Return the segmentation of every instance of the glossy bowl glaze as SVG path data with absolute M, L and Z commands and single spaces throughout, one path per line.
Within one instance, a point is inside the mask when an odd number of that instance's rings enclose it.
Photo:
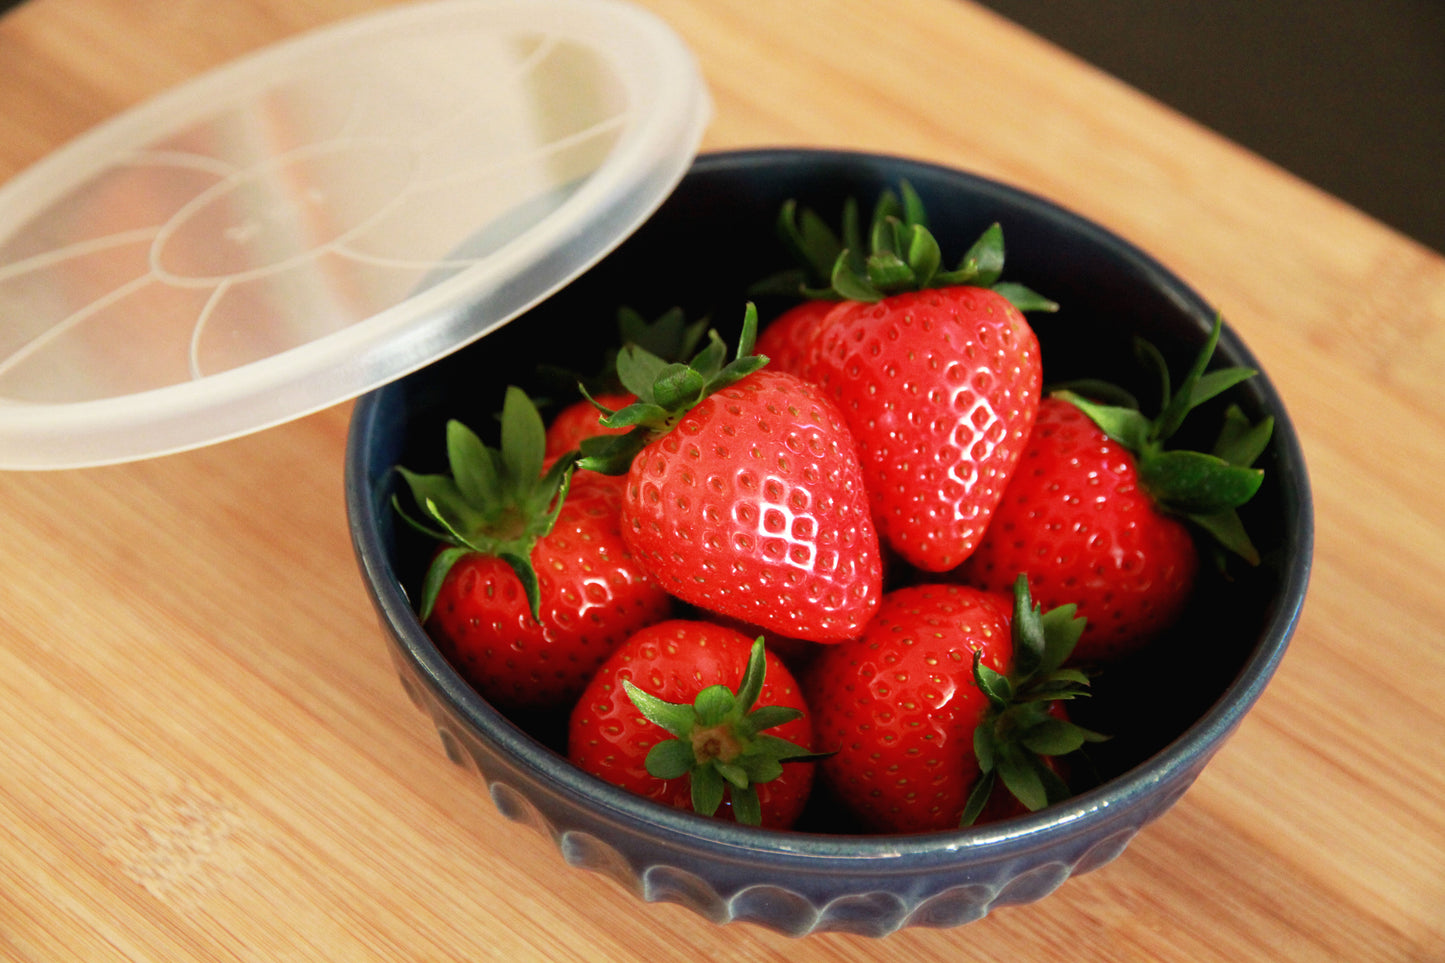
M 1180 797 L 1254 704 L 1286 650 L 1305 595 L 1311 558 L 1312 518 L 1305 466 L 1291 423 L 1266 374 L 1228 393 L 1254 418 L 1274 414 L 1275 436 L 1262 461 L 1267 483 L 1242 513 L 1265 560 L 1233 582 L 1205 581 L 1179 629 L 1148 654 L 1098 680 L 1083 721 L 1116 735 L 1094 755 L 1098 782 L 1065 804 L 982 828 L 908 836 L 863 835 L 829 814 L 838 810 L 822 799 L 791 832 L 762 831 L 666 808 L 606 785 L 568 764 L 556 721 L 505 717 L 475 693 L 441 655 L 418 624 L 409 599 L 430 549 L 393 515 L 394 465 L 439 471 L 443 463 L 443 424 L 454 416 L 476 426 L 490 424 L 505 384 L 533 385 L 539 361 L 589 371 L 615 336 L 615 309 L 626 304 L 651 317 L 676 304 L 732 334 L 741 318 L 749 283 L 788 264 L 772 230 L 777 210 L 791 197 L 833 219 L 851 195 L 867 209 L 879 191 L 907 179 L 923 198 L 947 260 L 956 259 L 990 222 L 1002 223 L 1007 247 L 1006 279 L 1025 283 L 1063 305 L 1057 315 L 1031 316 L 1043 346 L 1046 382 L 1081 376 L 1107 377 L 1149 393 L 1131 359 L 1135 334 L 1152 340 L 1178 370 L 1186 366 L 1206 336 L 1216 310 L 1161 265 L 1117 236 L 1037 196 L 959 171 L 877 155 L 797 150 L 767 150 L 702 156 L 663 208 L 607 259 L 548 301 L 468 348 L 357 402 L 346 461 L 346 490 L 355 550 L 404 688 L 436 727 L 448 758 L 476 773 L 501 813 L 552 837 L 565 861 L 607 875 L 643 899 L 679 902 L 715 922 L 747 920 L 796 936 L 827 929 L 879 936 L 907 926 L 949 927 L 980 918 L 995 907 L 1038 900 L 1064 881 L 1116 858 L 1135 834 Z M 1215 363 L 1259 365 L 1226 326 Z M 764 300 L 758 304 L 765 319 L 783 307 Z M 1169 685 L 1142 684 L 1168 676 Z

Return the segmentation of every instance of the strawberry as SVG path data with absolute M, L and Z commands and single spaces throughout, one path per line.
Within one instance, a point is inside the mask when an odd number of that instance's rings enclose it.
M 624 438 L 606 437 L 584 443 L 580 466 L 627 476 L 623 513 L 623 537 L 632 552 L 666 590 L 694 605 L 783 635 L 828 642 L 857 635 L 876 609 L 882 589 L 881 560 L 852 436 L 838 411 L 811 386 L 792 375 L 763 369 L 766 360 L 751 354 L 756 332 L 756 311 L 749 304 L 735 360 L 724 365 L 726 348 L 716 333 L 690 365 L 668 364 L 634 345 L 619 354 L 619 376 L 639 400 L 626 408 L 604 413 L 607 427 L 633 426 Z
M 564 407 L 546 426 L 545 455 L 548 459 L 555 459 L 578 449 L 584 439 L 601 434 L 624 434 L 628 428 L 605 428 L 599 424 L 598 404 L 610 408 L 620 408 L 632 403 L 637 398 L 629 393 L 613 392 L 596 394 L 595 399 L 582 399 Z
M 1151 347 L 1140 345 L 1145 357 L 1159 369 L 1163 385 L 1163 411 L 1151 421 L 1132 403 L 1106 406 L 1065 389 L 1044 399 L 1022 460 L 980 546 L 956 574 L 963 582 L 997 590 L 1027 571 L 1032 593 L 1046 605 L 1075 602 L 1089 623 L 1074 654 L 1079 661 L 1108 662 L 1138 650 L 1178 619 L 1189 601 L 1201 566 L 1190 524 L 1214 536 L 1218 543 L 1253 564 L 1258 558 L 1234 511 L 1255 493 L 1263 474 L 1250 466 L 1269 441 L 1272 418 L 1251 426 L 1237 408 L 1229 410 L 1220 443 L 1212 454 L 1163 448 L 1189 411 L 1254 373 L 1246 368 L 1230 368 L 1204 373 L 1220 333 L 1219 321 L 1178 391 L 1170 393 L 1165 363 Z
M 812 666 L 805 691 L 813 708 L 816 745 L 829 754 L 821 763 L 824 776 L 842 803 L 872 832 L 914 832 L 949 829 L 1022 809 L 1035 810 L 1066 797 L 1069 790 L 1046 757 L 1067 754 L 1100 737 L 1064 719 L 1057 703 L 1085 694 L 1088 680 L 1081 672 L 1061 667 L 1083 626 L 1070 605 L 1042 614 L 1020 579 L 1013 596 L 952 584 L 917 584 L 886 594 L 878 615 L 859 639 L 826 648 Z M 1012 807 L 1000 794 L 999 785 L 1018 803 Z
M 815 312 L 774 337 L 808 340 L 806 351 L 791 350 L 796 372 L 838 404 L 857 440 L 875 522 L 882 539 L 908 563 L 926 572 L 944 572 L 958 565 L 974 550 L 1020 454 L 1037 409 L 1041 378 L 1039 345 L 1021 310 L 1054 310 L 1056 306 L 1020 285 L 999 283 L 1004 258 L 1000 226 L 989 227 L 953 271 L 940 271 L 941 250 L 925 226 L 922 206 L 905 184 L 904 216 L 884 212 L 874 220 L 870 253 L 861 261 L 846 249 L 836 259 L 828 292 L 810 292 L 846 300 L 820 317 Z
M 625 391 L 616 375 L 617 348 L 608 351 L 601 372 L 581 379 L 574 373 L 550 366 L 542 366 L 542 374 L 569 384 L 580 384 L 589 396 L 567 405 L 553 417 L 547 427 L 546 456 L 551 460 L 578 449 L 583 439 L 601 434 L 625 434 L 628 428 L 608 428 L 599 424 L 599 408 L 622 408 L 636 400 L 635 396 Z M 707 320 L 688 322 L 681 308 L 672 308 L 650 322 L 636 310 L 623 306 L 617 313 L 619 345 L 634 344 L 667 361 L 682 361 L 694 354 L 707 329 Z M 583 472 L 572 480 L 595 480 L 592 472 Z
M 400 515 L 441 545 L 425 578 L 419 606 L 420 617 L 444 654 L 482 695 L 506 709 L 548 708 L 569 704 L 607 654 L 637 629 L 670 616 L 672 600 L 631 557 L 620 534 L 620 493 L 601 485 L 567 489 L 576 453 L 558 460 L 543 473 L 544 427 L 535 407 L 518 387 L 506 391 L 499 450 L 488 448 L 469 428 L 453 420 L 446 429 L 450 473 L 425 475 L 398 468 L 425 520 L 415 519 L 396 502 Z
M 729 814 L 740 823 L 776 828 L 791 827 L 806 803 L 813 780 L 811 723 L 801 689 L 787 669 L 763 644 L 728 628 L 700 621 L 671 620 L 645 628 L 634 635 L 603 664 L 575 706 L 569 724 L 568 757 L 579 767 L 608 782 L 662 803 L 706 815 Z

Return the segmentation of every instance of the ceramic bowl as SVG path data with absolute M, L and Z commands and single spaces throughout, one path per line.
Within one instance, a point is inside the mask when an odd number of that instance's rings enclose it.
M 1046 381 L 1087 375 L 1113 379 L 1146 391 L 1132 359 L 1132 337 L 1140 334 L 1158 345 L 1177 371 L 1188 364 L 1210 328 L 1217 310 L 1154 259 L 1108 231 L 1038 196 L 963 172 L 886 156 L 800 150 L 765 150 L 703 155 L 659 211 L 605 260 L 549 300 L 466 349 L 361 399 L 355 407 L 346 462 L 346 492 L 356 555 L 405 690 L 436 727 L 447 757 L 474 772 L 500 813 L 550 836 L 565 861 L 606 875 L 643 900 L 678 902 L 717 923 L 746 920 L 795 936 L 829 930 L 881 936 L 907 926 L 949 927 L 978 919 L 996 907 L 1038 900 L 1069 879 L 1118 857 L 1135 834 L 1178 800 L 1255 703 L 1284 654 L 1304 599 L 1311 558 L 1312 518 L 1305 465 L 1289 417 L 1265 373 L 1231 390 L 1230 397 L 1255 418 L 1272 413 L 1277 429 L 1264 458 L 1267 482 L 1243 513 L 1264 561 L 1229 584 L 1205 582 L 1178 630 L 1150 654 L 1098 681 L 1090 723 L 1116 734 L 1095 755 L 1098 783 L 1064 804 L 984 827 L 918 835 L 865 835 L 825 814 L 838 808 L 819 804 L 793 832 L 764 831 L 665 808 L 604 784 L 567 763 L 558 725 L 506 717 L 470 688 L 425 635 L 409 599 L 430 550 L 393 514 L 394 465 L 434 470 L 442 468 L 444 422 L 455 416 L 475 426 L 490 424 L 506 383 L 527 383 L 539 361 L 590 371 L 615 337 L 615 310 L 626 304 L 652 317 L 677 304 L 694 317 L 707 313 L 728 336 L 741 318 L 749 284 L 788 263 L 772 229 L 779 206 L 791 197 L 831 218 L 851 195 L 868 207 L 878 192 L 907 180 L 923 197 L 945 256 L 956 258 L 992 221 L 1002 223 L 1007 247 L 1006 278 L 1027 284 L 1063 305 L 1056 315 L 1031 315 L 1043 347 Z M 1227 324 L 1216 353 L 1218 364 L 1259 365 Z M 759 301 L 764 319 L 782 307 Z M 1169 686 L 1139 684 L 1168 675 Z

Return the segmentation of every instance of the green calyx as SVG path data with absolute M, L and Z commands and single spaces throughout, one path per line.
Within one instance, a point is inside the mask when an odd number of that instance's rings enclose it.
M 649 720 L 664 729 L 673 737 L 656 743 L 646 756 L 645 765 L 649 775 L 665 780 L 689 776 L 692 810 L 702 815 L 713 816 L 726 795 L 730 797 L 737 822 L 758 827 L 761 823 L 761 807 L 755 786 L 772 781 L 782 775 L 784 762 L 815 761 L 823 757 L 786 740 L 763 731 L 803 717 L 801 710 L 780 706 L 754 707 L 761 694 L 766 668 L 763 637 L 754 641 L 746 669 L 736 692 L 719 683 L 700 690 L 692 704 L 669 703 L 624 680 L 624 688 L 633 705 Z
M 1013 668 L 1007 676 L 982 664 L 982 652 L 974 653 L 974 681 L 990 703 L 984 719 L 975 729 L 973 742 L 980 773 L 967 798 L 960 825 L 971 826 L 982 812 L 998 780 L 1031 812 L 1069 797 L 1068 785 L 1044 759 L 1073 753 L 1087 743 L 1103 741 L 1106 737 L 1053 714 L 1052 705 L 1089 695 L 1089 676 L 1078 669 L 1063 667 L 1084 630 L 1086 619 L 1076 616 L 1076 605 L 1059 606 L 1044 614 L 1032 601 L 1024 574 L 1015 582 L 1012 626 Z
M 500 446 L 496 449 L 486 446 L 472 430 L 455 419 L 447 423 L 448 474 L 421 474 L 396 466 L 424 517 L 417 518 L 405 511 L 398 496 L 393 498 L 394 509 L 409 525 L 448 546 L 437 554 L 425 577 L 418 609 L 423 622 L 429 616 L 446 575 L 460 558 L 473 552 L 499 558 L 510 566 L 522 583 L 534 621 L 540 619 L 540 589 L 530 556 L 536 541 L 551 531 L 566 495 L 576 455 L 563 456 L 544 472 L 545 427 L 535 405 L 521 388 L 508 387 L 501 416 Z
M 672 307 L 651 321 L 633 308 L 625 306 L 618 309 L 616 319 L 619 345 L 633 344 L 666 361 L 682 361 L 696 353 L 708 329 L 707 318 L 689 322 L 682 308 Z M 569 390 L 580 383 L 586 392 L 593 395 L 617 392 L 624 389 L 617 375 L 617 356 L 620 349 L 612 348 L 607 351 L 600 369 L 594 374 L 586 375 L 553 366 L 543 365 L 540 372 L 551 381 Z
M 1212 537 L 1223 548 L 1255 565 L 1260 558 L 1235 511 L 1252 498 L 1262 483 L 1264 471 L 1252 466 L 1268 445 L 1273 429 L 1272 416 L 1252 424 L 1237 405 L 1227 408 L 1222 430 L 1210 453 L 1165 448 L 1165 443 L 1178 431 L 1190 411 L 1258 373 L 1251 368 L 1235 367 L 1206 371 L 1222 331 L 1222 319 L 1217 315 L 1208 339 L 1177 389 L 1172 389 L 1166 361 L 1150 342 L 1136 340 L 1136 352 L 1158 375 L 1161 388 L 1161 411 L 1154 419 L 1143 415 L 1128 396 L 1117 397 L 1118 404 L 1102 403 L 1083 396 L 1079 390 L 1107 398 L 1118 390 L 1088 382 L 1052 392 L 1079 407 L 1099 428 L 1135 455 L 1141 484 L 1160 509 L 1188 519 Z
M 583 441 L 578 467 L 616 476 L 626 472 L 636 454 L 650 442 L 671 430 L 683 416 L 705 398 L 762 368 L 769 359 L 753 354 L 758 323 L 755 305 L 748 303 L 735 356 L 729 362 L 727 346 L 713 328 L 708 330 L 708 343 L 688 363 L 670 362 L 634 342 L 624 346 L 616 357 L 618 381 L 637 398 L 636 402 L 615 411 L 593 401 L 601 413 L 600 423 L 607 428 L 631 428 L 626 434 L 597 436 Z
M 786 202 L 780 213 L 777 232 L 800 266 L 763 281 L 758 290 L 802 295 L 808 298 L 875 302 L 895 293 L 963 285 L 989 288 L 1009 300 L 1019 311 L 1056 311 L 1059 305 L 1022 285 L 1001 281 L 1004 264 L 1003 232 L 999 223 L 989 227 L 951 270 L 944 268 L 941 248 L 927 226 L 927 214 L 921 199 L 907 181 L 902 181 L 899 194 L 886 190 L 878 199 L 866 238 L 860 225 L 856 201 L 850 199 L 844 207 L 841 236 L 833 232 L 819 215 L 807 208 L 799 212 L 795 201 Z

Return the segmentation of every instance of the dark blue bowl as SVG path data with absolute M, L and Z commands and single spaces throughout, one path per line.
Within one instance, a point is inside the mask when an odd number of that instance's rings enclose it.
M 417 622 L 409 597 L 430 549 L 396 521 L 389 501 L 397 485 L 391 466 L 440 469 L 446 419 L 489 425 L 507 383 L 529 384 L 539 360 L 590 371 L 615 335 L 615 310 L 625 303 L 651 317 L 676 304 L 726 330 L 740 321 L 749 283 L 787 264 L 771 228 L 781 203 L 792 197 L 832 218 L 850 195 L 867 206 L 879 191 L 907 179 L 923 198 L 946 256 L 956 257 L 993 221 L 1003 224 L 1008 251 L 1006 276 L 1052 297 L 1064 307 L 1057 315 L 1032 317 L 1043 346 L 1046 381 L 1089 375 L 1131 384 L 1149 395 L 1131 361 L 1134 334 L 1152 340 L 1176 367 L 1186 366 L 1206 336 L 1217 311 L 1152 258 L 1100 227 L 1029 193 L 955 170 L 885 156 L 799 150 L 766 150 L 702 156 L 660 212 L 607 259 L 545 303 L 463 351 L 361 399 L 355 408 L 346 463 L 346 490 L 354 547 L 403 685 L 434 723 L 450 760 L 479 774 L 501 813 L 550 835 L 568 862 L 605 873 L 645 900 L 678 901 L 717 923 L 745 919 L 795 936 L 828 929 L 880 936 L 905 926 L 952 926 L 980 918 L 994 907 L 1038 900 L 1070 877 L 1113 860 L 1136 833 L 1180 797 L 1254 704 L 1285 652 L 1304 600 L 1311 560 L 1312 515 L 1304 458 L 1283 404 L 1263 373 L 1228 393 L 1250 416 L 1275 415 L 1275 437 L 1262 462 L 1268 481 L 1243 514 L 1265 560 L 1233 582 L 1205 582 L 1179 630 L 1147 655 L 1098 681 L 1088 723 L 1117 734 L 1094 758 L 1098 783 L 1063 805 L 982 828 L 908 836 L 865 835 L 815 809 L 794 832 L 762 831 L 665 808 L 600 782 L 565 761 L 558 728 L 545 720 L 508 719 L 475 693 L 441 655 Z M 1227 327 L 1217 350 L 1218 364 L 1259 365 Z M 1140 683 L 1166 676 L 1171 684 L 1151 687 Z M 763 301 L 764 318 L 782 307 Z

